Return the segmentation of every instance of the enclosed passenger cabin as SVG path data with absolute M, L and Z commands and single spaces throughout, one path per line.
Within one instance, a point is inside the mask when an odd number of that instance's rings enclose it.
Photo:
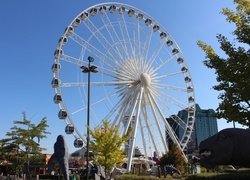
M 79 26 L 79 25 L 81 22 L 80 18 L 76 18 L 74 22 L 73 23 L 74 28 L 75 27 Z
M 68 124 L 65 128 L 65 132 L 66 134 L 70 134 L 74 133 L 74 126 L 72 124 Z
M 61 109 L 58 114 L 58 118 L 61 119 L 66 119 L 67 117 L 67 113 L 65 109 Z
M 190 82 L 191 80 L 192 79 L 188 76 L 187 75 L 184 79 L 186 83 Z
M 194 96 L 190 96 L 188 99 L 188 101 L 191 102 L 189 103 L 194 102 Z
M 143 14 L 139 13 L 137 15 L 137 20 L 139 20 L 139 21 L 143 19 Z
M 74 147 L 77 148 L 81 148 L 83 145 L 83 140 L 80 138 L 76 138 L 74 142 Z
M 60 43 L 63 47 L 68 41 L 69 40 L 65 37 L 60 37 L 59 41 L 58 42 L 59 45 Z
M 165 32 L 161 32 L 160 35 L 160 36 L 163 40 L 164 37 L 165 39 L 166 37 L 167 36 Z
M 123 6 L 121 6 L 118 10 L 120 14 L 123 14 L 125 11 L 125 7 Z
M 154 25 L 153 28 L 154 33 L 155 32 L 159 30 L 159 26 L 158 25 Z
M 194 106 L 190 106 L 189 109 L 190 112 L 194 112 L 195 111 L 195 107 Z
M 145 23 L 147 26 L 151 25 L 152 21 L 151 19 L 147 18 L 145 21 Z
M 184 147 L 183 151 L 186 152 L 187 152 L 188 148 L 186 145 L 185 148 L 183 144 L 182 146 Z
M 184 141 L 187 141 L 188 140 L 188 136 L 186 134 L 184 137 Z
M 173 45 L 173 41 L 171 40 L 169 40 L 165 43 L 169 46 L 172 46 Z
M 177 60 L 178 64 L 182 64 L 184 61 L 182 57 L 181 57 L 177 58 Z
M 103 14 L 106 12 L 106 5 L 105 7 L 104 5 L 100 7 L 99 10 L 100 13 Z
M 192 128 L 191 126 L 187 126 L 186 131 L 189 133 L 191 133 L 193 129 Z
M 196 119 L 192 116 L 188 118 L 188 122 L 192 123 L 192 122 Z
M 86 21 L 88 18 L 88 12 L 83 12 L 80 16 L 82 20 L 82 21 Z
M 61 68 L 60 63 L 56 62 L 54 62 L 51 68 L 51 69 L 53 73 L 57 73 L 60 69 Z
M 178 52 L 179 54 L 179 50 L 176 48 L 175 47 L 172 51 L 173 55 L 177 54 Z
M 52 87 L 54 88 L 58 88 L 59 86 L 60 80 L 56 77 L 54 77 L 51 83 Z
M 90 12 L 91 16 L 95 16 L 97 13 L 97 9 L 95 8 L 91 8 Z
M 116 6 L 115 5 L 111 5 L 109 8 L 110 13 L 112 13 L 116 11 Z
M 184 73 L 188 71 L 188 68 L 184 66 L 184 67 L 181 68 L 181 71 Z
M 130 17 L 134 16 L 135 12 L 133 9 L 130 9 L 128 12 L 129 17 Z
M 193 87 L 192 86 L 188 86 L 187 89 L 187 91 L 188 93 L 193 92 Z
M 68 35 L 68 36 L 72 34 L 74 30 L 74 28 L 72 26 L 68 26 L 65 30 L 66 35 Z
M 63 53 L 63 50 L 61 49 L 56 49 L 54 53 L 54 56 L 56 59 L 61 57 Z
M 54 101 L 54 103 L 59 104 L 61 101 L 62 103 L 62 97 L 60 93 L 56 93 L 53 99 Z

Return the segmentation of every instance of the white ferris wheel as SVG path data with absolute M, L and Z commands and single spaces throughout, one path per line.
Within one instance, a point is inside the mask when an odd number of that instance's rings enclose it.
M 176 42 L 162 25 L 152 17 L 138 8 L 126 4 L 113 2 L 97 4 L 86 9 L 76 16 L 66 29 L 60 38 L 54 54 L 54 62 L 52 67 L 53 75 L 52 86 L 55 91 L 54 101 L 59 107 L 58 117 L 66 122 L 65 133 L 75 135 L 74 147 L 82 147 L 86 142 L 86 121 L 88 105 L 88 76 L 82 72 L 81 66 L 87 66 L 89 62 L 88 57 L 94 58 L 92 65 L 96 66 L 97 73 L 92 73 L 90 84 L 91 91 L 90 106 L 90 129 L 101 125 L 102 120 L 107 119 L 114 125 L 121 124 L 121 134 L 134 125 L 134 132 L 126 146 L 129 166 L 132 162 L 136 149 L 140 151 L 142 156 L 148 159 L 154 155 L 160 157 L 168 151 L 170 143 L 176 143 L 183 153 L 183 155 L 191 136 L 195 119 L 195 101 L 193 84 L 189 69 L 182 53 Z M 185 113 L 186 120 L 180 118 Z

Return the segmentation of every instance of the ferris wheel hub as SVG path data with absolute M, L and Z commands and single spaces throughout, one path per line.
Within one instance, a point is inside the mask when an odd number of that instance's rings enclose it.
M 146 73 L 142 73 L 140 76 L 140 78 L 142 85 L 147 86 L 149 86 L 151 83 L 151 77 Z

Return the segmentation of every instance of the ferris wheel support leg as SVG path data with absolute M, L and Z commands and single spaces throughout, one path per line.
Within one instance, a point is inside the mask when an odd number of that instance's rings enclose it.
M 138 104 L 136 105 L 138 105 L 137 110 L 136 118 L 135 120 L 134 131 L 132 135 L 132 138 L 130 147 L 128 155 L 127 170 L 127 172 L 130 172 L 132 163 L 132 158 L 134 150 L 135 141 L 136 137 L 138 124 L 140 112 L 141 106 L 141 102 L 142 98 L 143 88 L 141 88 L 140 95 L 139 94 L 139 99 L 137 99 Z

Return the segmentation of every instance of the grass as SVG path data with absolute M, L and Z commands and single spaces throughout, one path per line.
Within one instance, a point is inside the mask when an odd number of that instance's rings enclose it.
M 243 180 L 250 179 L 250 170 L 248 169 L 239 169 L 241 170 L 229 171 L 222 173 L 203 173 L 194 175 L 190 175 L 184 180 L 237 180 Z
M 184 176 L 180 176 L 172 177 L 168 175 L 167 178 L 161 177 L 163 178 L 159 178 L 155 176 L 139 176 L 131 174 L 124 174 L 116 177 L 115 180 L 162 180 L 160 179 L 169 180 L 177 179 L 180 180 L 237 180 L 243 180 L 250 179 L 250 169 L 241 169 L 239 170 L 232 171 L 228 171 L 221 173 L 217 172 L 213 172 L 205 173 L 195 174 Z

